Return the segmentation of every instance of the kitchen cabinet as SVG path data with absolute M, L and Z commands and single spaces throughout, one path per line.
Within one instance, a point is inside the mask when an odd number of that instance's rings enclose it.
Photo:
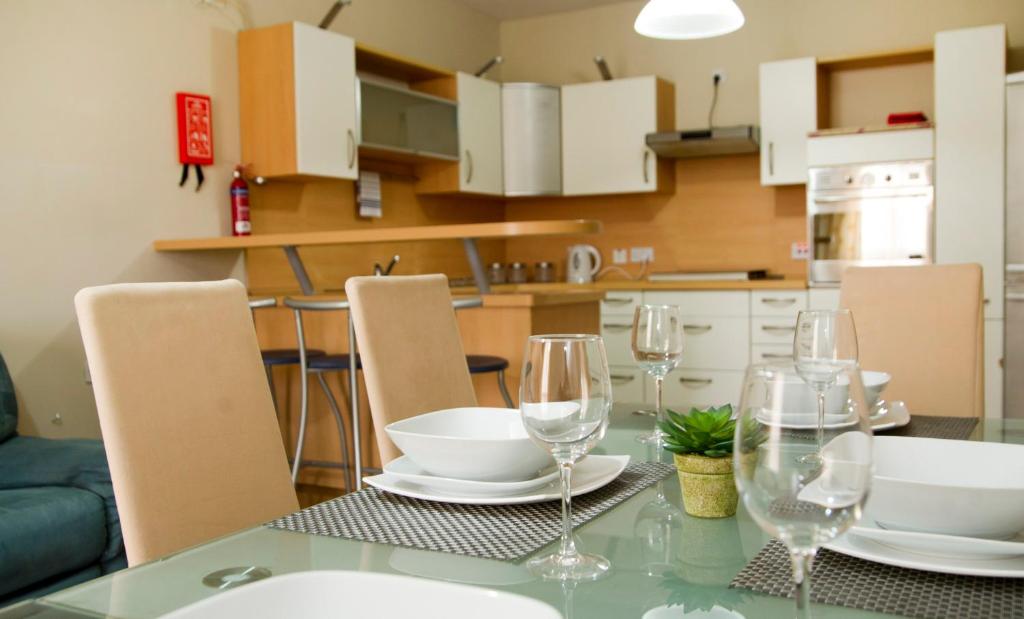
M 584 195 L 670 191 L 674 186 L 674 169 L 672 160 L 660 160 L 644 141 L 648 133 L 674 129 L 674 86 L 669 82 L 650 76 L 562 86 L 561 93 L 562 156 L 562 186 L 564 195 Z
M 807 182 L 807 134 L 818 129 L 817 104 L 817 64 L 815 58 L 801 58 L 760 64 L 759 81 L 759 97 L 761 144 L 761 185 L 801 184 Z
M 504 83 L 502 87 L 502 155 L 504 179 L 504 192 L 506 196 L 560 195 L 562 190 L 561 173 L 561 147 L 560 88 L 537 83 Z
M 250 165 L 249 174 L 268 178 L 311 177 L 354 179 L 358 176 L 358 134 L 355 68 L 355 45 L 352 38 L 297 22 L 243 31 L 238 36 L 240 135 L 243 161 Z

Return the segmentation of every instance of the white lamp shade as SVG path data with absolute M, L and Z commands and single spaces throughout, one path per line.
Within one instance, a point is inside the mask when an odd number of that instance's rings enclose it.
M 634 24 L 636 32 L 645 36 L 662 39 L 695 39 L 712 37 L 726 34 L 737 30 L 744 25 L 745 19 L 742 12 L 733 0 L 649 0 L 638 16 Z

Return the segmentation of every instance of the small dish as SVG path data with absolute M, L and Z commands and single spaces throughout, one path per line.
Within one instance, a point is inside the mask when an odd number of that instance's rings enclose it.
M 406 456 L 402 456 L 386 464 L 383 468 L 385 473 L 399 480 L 412 483 L 446 492 L 461 494 L 470 494 L 482 496 L 505 496 L 525 492 L 546 485 L 559 477 L 557 469 L 550 467 L 538 472 L 538 475 L 531 479 L 513 482 L 492 482 L 443 477 L 432 475 Z
M 904 401 L 897 400 L 893 401 L 879 400 L 875 405 L 872 412 L 871 421 L 872 429 L 875 433 L 905 426 L 911 422 L 911 416 Z

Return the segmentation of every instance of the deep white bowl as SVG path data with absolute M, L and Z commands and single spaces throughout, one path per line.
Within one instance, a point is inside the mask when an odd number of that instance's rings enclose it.
M 873 408 L 880 398 L 881 394 L 884 390 L 891 380 L 891 375 L 885 372 L 863 370 L 861 373 L 862 381 L 865 393 L 865 400 L 869 410 Z
M 987 538 L 1009 538 L 1024 528 L 1024 445 L 909 437 L 876 436 L 874 440 L 875 474 L 873 479 L 868 511 L 882 528 Z
M 443 410 L 424 414 L 389 424 L 385 430 L 393 442 L 414 462 L 429 473 L 444 477 L 481 481 L 520 481 L 530 479 L 543 469 L 553 464 L 551 455 L 532 441 L 524 428 L 518 409 L 468 407 Z
M 795 374 L 787 378 L 784 399 L 788 407 L 786 412 L 792 414 L 817 416 L 817 404 L 815 390 Z M 864 389 L 865 403 L 869 412 L 878 401 L 882 392 L 891 380 L 891 376 L 883 371 L 861 371 L 862 384 Z M 826 395 L 826 415 L 847 417 L 847 407 L 848 393 L 846 376 L 840 376 L 839 384 L 829 389 Z

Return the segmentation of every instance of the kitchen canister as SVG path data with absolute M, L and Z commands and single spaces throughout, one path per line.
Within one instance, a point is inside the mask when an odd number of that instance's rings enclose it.
M 541 283 L 549 283 L 555 281 L 555 272 L 553 263 L 546 261 L 542 261 L 535 264 L 534 271 L 534 281 Z
M 508 283 L 517 284 L 526 283 L 528 278 L 527 273 L 527 268 L 525 264 L 520 262 L 513 262 L 510 266 L 508 272 Z
M 495 262 L 489 265 L 488 276 L 489 283 L 493 285 L 502 284 L 506 283 L 506 269 L 502 263 Z

